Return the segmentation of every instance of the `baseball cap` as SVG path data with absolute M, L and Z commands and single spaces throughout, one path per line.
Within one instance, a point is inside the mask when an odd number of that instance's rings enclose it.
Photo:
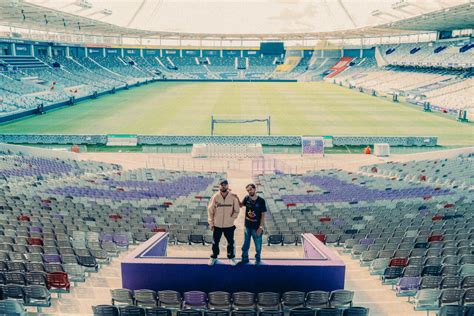
M 221 179 L 219 183 L 220 184 L 228 184 L 228 183 L 227 179 Z

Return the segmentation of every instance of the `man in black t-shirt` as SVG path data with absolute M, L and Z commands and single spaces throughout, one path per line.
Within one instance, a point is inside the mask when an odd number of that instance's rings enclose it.
M 255 260 L 256 258 L 255 264 L 260 264 L 261 260 L 262 239 L 265 214 L 267 210 L 265 200 L 256 194 L 256 188 L 255 184 L 248 184 L 246 187 L 248 194 L 239 205 L 246 208 L 245 213 L 245 222 L 244 243 L 242 247 L 242 259 L 240 264 L 244 264 L 249 262 L 248 252 L 250 247 L 251 239 L 255 240 L 254 241 L 256 251 Z

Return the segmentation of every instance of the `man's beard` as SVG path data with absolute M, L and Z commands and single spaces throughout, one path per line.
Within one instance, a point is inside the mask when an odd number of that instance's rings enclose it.
M 229 190 L 226 188 L 224 189 L 222 188 L 219 190 L 223 193 L 227 192 Z

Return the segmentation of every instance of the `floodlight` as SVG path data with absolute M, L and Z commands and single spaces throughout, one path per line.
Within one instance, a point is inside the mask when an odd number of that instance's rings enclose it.
M 372 16 L 378 16 L 384 14 L 379 10 L 375 10 L 371 12 Z
M 78 6 L 82 7 L 83 8 L 92 8 L 92 3 L 86 0 L 76 0 L 75 4 Z
M 408 6 L 410 6 L 410 5 L 407 1 L 403 0 L 401 0 L 395 3 L 393 3 L 391 7 L 395 10 L 404 8 Z

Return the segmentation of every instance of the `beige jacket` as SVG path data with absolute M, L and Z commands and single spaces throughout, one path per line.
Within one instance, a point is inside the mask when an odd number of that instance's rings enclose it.
M 240 207 L 239 202 L 237 198 L 233 193 L 229 192 L 225 198 L 225 200 L 220 191 L 213 195 L 209 203 L 208 208 L 208 221 L 209 225 L 221 228 L 226 228 L 234 226 L 234 222 L 237 218 L 239 214 Z

